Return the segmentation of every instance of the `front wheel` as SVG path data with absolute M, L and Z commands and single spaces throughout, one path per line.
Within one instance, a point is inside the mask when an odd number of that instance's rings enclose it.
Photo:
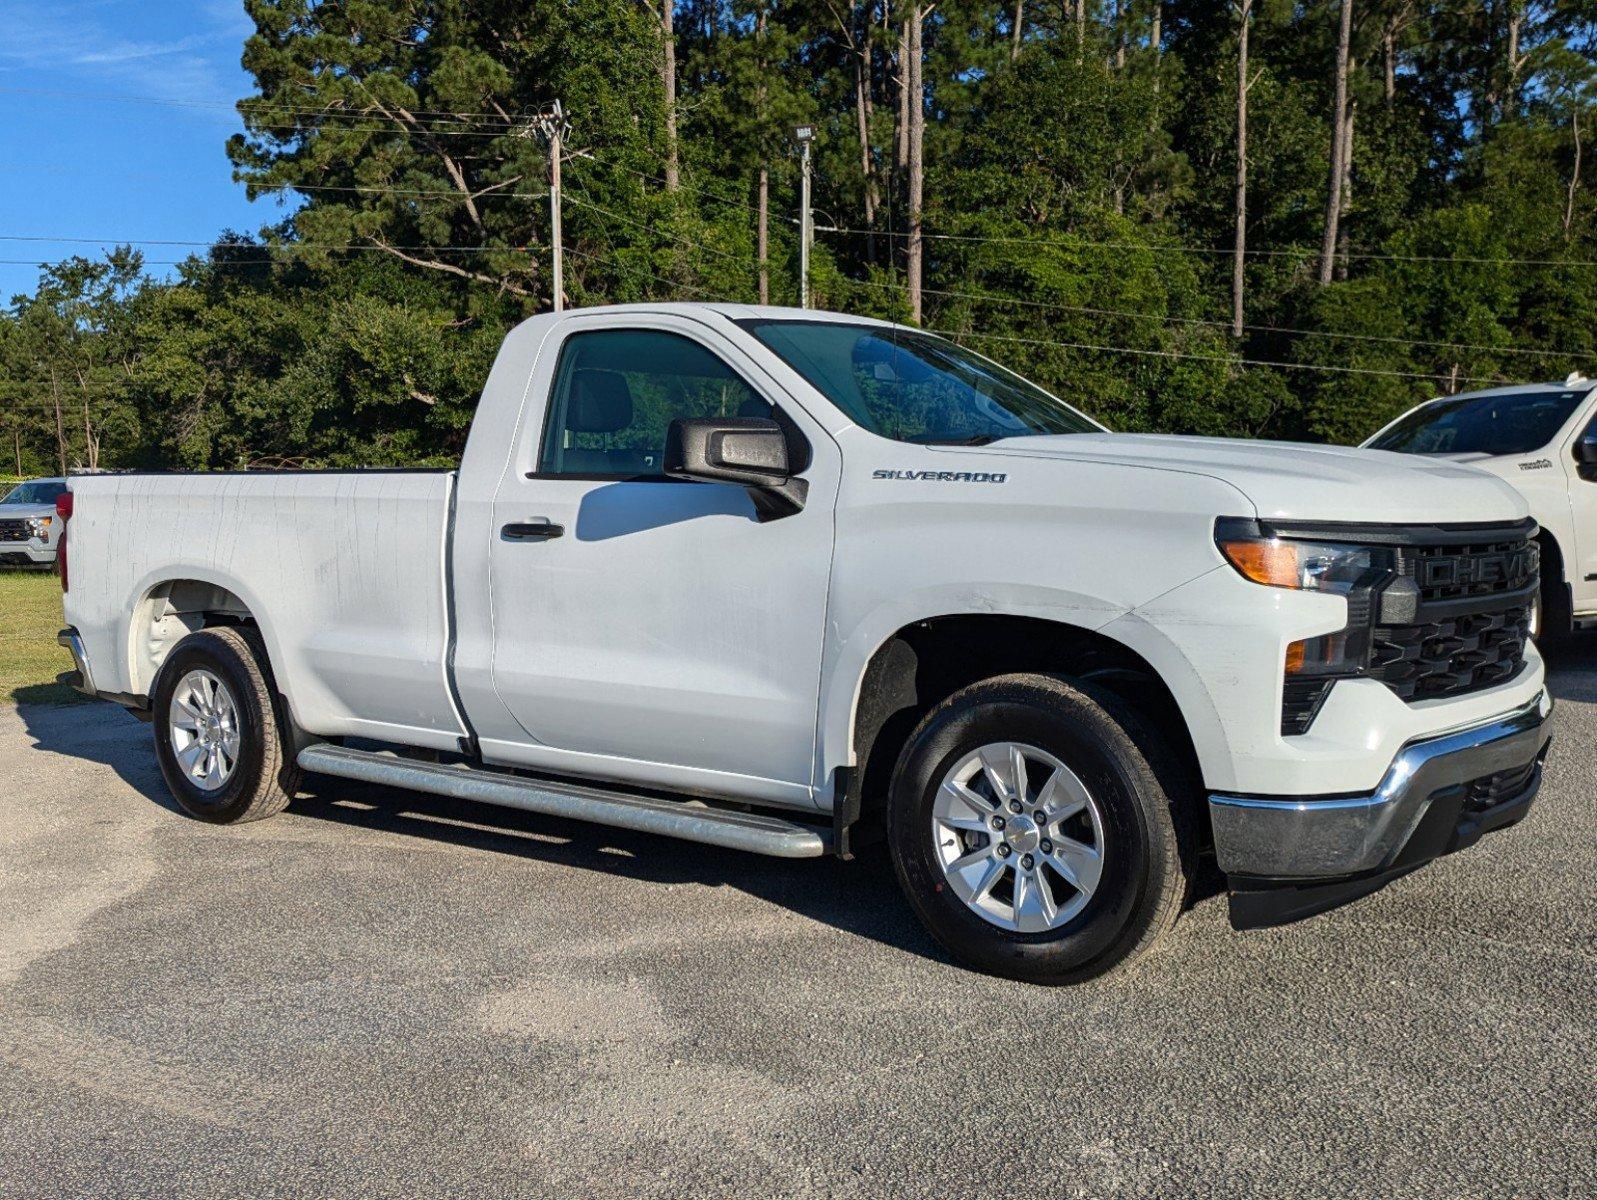
M 233 823 L 264 818 L 282 810 L 295 793 L 299 777 L 285 719 L 280 718 L 262 644 L 254 630 L 218 626 L 189 635 L 174 648 L 161 668 L 152 697 L 152 721 L 159 764 L 170 790 L 183 809 L 196 818 L 215 823 Z
M 1175 921 L 1187 893 L 1195 856 L 1188 783 L 1172 751 L 1118 699 L 1091 686 L 1037 675 L 1012 675 L 968 686 L 928 713 L 911 736 L 896 767 L 889 809 L 889 842 L 900 885 L 929 932 L 957 959 L 980 970 L 1035 983 L 1066 984 L 1094 978 L 1146 952 Z

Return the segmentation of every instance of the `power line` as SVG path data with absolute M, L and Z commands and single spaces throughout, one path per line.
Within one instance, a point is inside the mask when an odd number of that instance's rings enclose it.
M 262 244 L 172 239 L 64 237 L 44 235 L 0 235 L 0 241 L 70 245 L 191 247 L 203 249 L 297 253 L 324 251 L 376 251 L 397 250 L 457 253 L 523 252 L 527 246 L 407 245 L 386 246 L 373 243 L 353 243 L 327 244 L 311 242 L 277 243 Z
M 1597 355 L 1533 347 L 1507 347 L 1439 340 L 1306 329 L 1267 324 L 1245 324 L 1242 328 L 1253 331 L 1377 343 L 1479 351 L 1503 354 L 1597 361 Z M 994 294 L 923 288 L 923 292 L 930 295 L 1085 314 L 1228 329 L 1232 328 L 1231 322 L 1211 319 L 1155 314 L 1033 300 Z M 901 290 L 898 285 L 881 283 L 869 280 L 852 280 L 854 284 L 895 292 Z
M 106 102 L 146 103 L 184 107 L 236 108 L 237 103 L 308 116 L 387 122 L 388 126 L 336 126 L 340 132 L 404 133 L 494 139 L 513 136 L 523 125 L 501 113 L 457 113 L 440 110 L 410 110 L 414 116 L 444 118 L 464 127 L 433 129 L 382 113 L 334 107 L 291 106 L 259 98 L 237 101 L 191 101 L 127 95 L 96 95 L 44 89 L 0 88 L 0 94 L 54 95 L 97 103 Z M 981 244 L 1016 244 L 1049 246 L 1059 249 L 1087 249 L 1219 255 L 1232 256 L 1235 247 L 1212 247 L 1187 244 L 1096 241 L 1075 238 L 1067 245 L 1056 240 L 1016 235 L 974 235 L 922 232 L 923 239 Z M 1341 251 L 1337 257 L 1347 260 L 1495 266 L 1597 267 L 1597 259 L 1535 259 L 1396 254 L 1370 251 Z M 1318 257 L 1323 251 L 1310 247 L 1247 248 L 1246 257 Z M 832 225 L 813 227 L 819 232 L 910 238 L 909 232 Z M 267 124 L 255 124 L 261 130 L 304 132 L 313 126 Z M 700 189 L 686 188 L 723 203 L 753 207 Z M 664 153 L 645 147 L 632 148 L 663 161 Z
M 267 102 L 264 106 L 279 111 L 326 117 L 345 117 L 357 120 L 387 122 L 389 127 L 365 129 L 348 126 L 338 126 L 339 131 L 433 133 L 451 135 L 467 133 L 480 137 L 502 137 L 515 132 L 522 127 L 518 122 L 508 121 L 500 114 L 466 113 L 445 113 L 440 110 L 411 110 L 414 116 L 440 116 L 483 127 L 483 132 L 460 129 L 431 130 L 382 113 L 360 112 L 351 109 L 295 107 Z M 126 102 L 192 107 L 235 108 L 235 101 L 187 101 L 138 96 L 101 96 L 44 89 L 0 88 L 0 94 L 30 94 L 68 97 L 94 102 Z M 685 183 L 678 183 L 679 190 L 702 196 L 715 202 L 752 211 L 758 210 L 745 200 L 736 199 Z M 662 178 L 612 160 L 605 164 L 654 183 L 663 184 Z M 631 150 L 664 162 L 665 152 L 639 145 Z M 335 190 L 324 185 L 256 185 L 303 190 Z M 526 198 L 543 199 L 546 193 L 491 193 L 497 195 L 520 195 Z M 301 126 L 266 125 L 258 127 L 277 130 L 300 130 Z M 440 195 L 458 195 L 458 192 L 441 192 Z
M 1167 242 L 1153 243 L 1089 240 L 1068 233 L 1056 238 L 1025 237 L 1016 235 L 968 235 L 922 232 L 923 239 L 979 244 L 1012 244 L 1041 246 L 1064 251 L 1087 249 L 1112 251 L 1163 252 L 1230 256 L 1235 253 L 1234 247 L 1209 247 Z M 1597 267 L 1597 260 L 1579 259 L 1528 259 L 1451 256 L 1400 255 L 1374 252 L 1338 252 L 1337 257 L 1365 261 L 1389 261 L 1436 264 L 1577 267 Z M 1318 257 L 1321 251 L 1306 247 L 1268 249 L 1249 248 L 1244 252 L 1247 257 Z M 911 234 L 900 231 L 835 226 L 814 226 L 820 232 L 907 238 Z
M 312 115 L 339 114 L 361 117 L 368 114 L 339 106 L 325 106 L 317 107 L 286 104 L 261 97 L 249 97 L 242 100 L 216 100 L 182 99 L 120 94 L 98 94 L 59 89 L 48 89 L 17 87 L 0 87 L 0 94 L 41 96 L 95 103 L 136 103 L 173 107 L 222 109 L 237 113 L 237 106 L 242 103 L 288 112 Z M 501 124 L 514 127 L 519 123 L 507 118 L 503 113 L 459 112 L 449 110 L 410 108 L 406 110 L 415 116 L 462 120 L 472 124 Z M 384 114 L 369 114 L 386 120 Z
M 322 185 L 293 183 L 259 184 L 247 181 L 247 185 L 263 192 L 277 192 L 288 190 L 308 192 L 357 193 L 403 196 L 417 196 L 451 198 L 461 201 L 469 200 L 475 203 L 485 199 L 511 198 L 539 200 L 548 197 L 548 192 L 527 192 L 490 190 L 468 193 L 455 189 L 422 190 L 375 186 L 337 185 Z
M 705 252 L 742 264 L 746 262 L 752 266 L 752 259 L 746 260 L 745 256 L 726 251 L 701 243 L 687 244 L 678 236 L 641 220 L 616 213 L 580 196 L 568 193 L 566 198 L 580 207 L 586 208 L 643 231 L 668 239 L 677 249 L 691 249 L 696 252 Z
M 1471 377 L 1306 363 L 1265 360 L 1157 349 L 1035 339 L 1006 335 L 932 329 L 923 330 L 956 340 L 970 338 L 1040 346 L 1165 358 L 1206 361 L 1229 365 L 1263 366 L 1289 370 L 1310 370 L 1339 373 L 1474 383 L 1492 383 L 1497 381 L 1482 377 Z
M 602 263 L 620 270 L 639 274 L 674 289 L 691 292 L 715 302 L 717 298 L 711 293 L 694 285 L 668 279 L 644 268 L 620 259 L 608 259 L 595 254 L 567 246 L 566 252 L 587 260 Z

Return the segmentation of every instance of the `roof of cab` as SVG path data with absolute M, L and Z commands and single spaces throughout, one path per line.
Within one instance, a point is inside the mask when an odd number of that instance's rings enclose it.
M 559 319 L 609 314 L 678 313 L 687 315 L 711 312 L 731 320 L 767 319 L 774 320 L 797 320 L 817 322 L 847 322 L 888 326 L 893 323 L 870 317 L 824 310 L 727 302 L 664 301 L 660 302 L 640 302 L 564 309 L 561 313 L 542 313 L 529 320 Z

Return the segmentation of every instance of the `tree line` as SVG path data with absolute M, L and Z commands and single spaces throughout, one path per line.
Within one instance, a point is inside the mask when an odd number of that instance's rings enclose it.
M 241 54 L 255 89 L 236 103 L 244 129 L 226 145 L 239 182 L 273 217 L 256 233 L 229 232 L 159 274 L 138 244 L 42 266 L 37 286 L 0 315 L 0 433 L 18 474 L 80 467 L 448 464 L 461 450 L 477 394 L 504 330 L 552 303 L 548 151 L 532 120 L 559 100 L 571 123 L 563 154 L 565 298 L 572 305 L 671 298 L 797 303 L 797 124 L 814 128 L 814 303 L 939 330 L 1025 373 L 1115 428 L 1352 442 L 1428 395 L 1597 368 L 1597 208 L 1592 199 L 1596 0 L 536 0 L 245 0 L 255 27 Z

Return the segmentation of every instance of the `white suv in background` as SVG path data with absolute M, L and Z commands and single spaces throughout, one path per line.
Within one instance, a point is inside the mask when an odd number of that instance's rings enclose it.
M 1506 481 L 1524 496 L 1540 529 L 1542 593 L 1533 629 L 1544 637 L 1568 633 L 1576 622 L 1597 619 L 1597 384 L 1575 372 L 1561 383 L 1517 385 L 1433 399 L 1407 412 L 1364 443 L 1369 448 L 1440 457 L 1482 468 Z

